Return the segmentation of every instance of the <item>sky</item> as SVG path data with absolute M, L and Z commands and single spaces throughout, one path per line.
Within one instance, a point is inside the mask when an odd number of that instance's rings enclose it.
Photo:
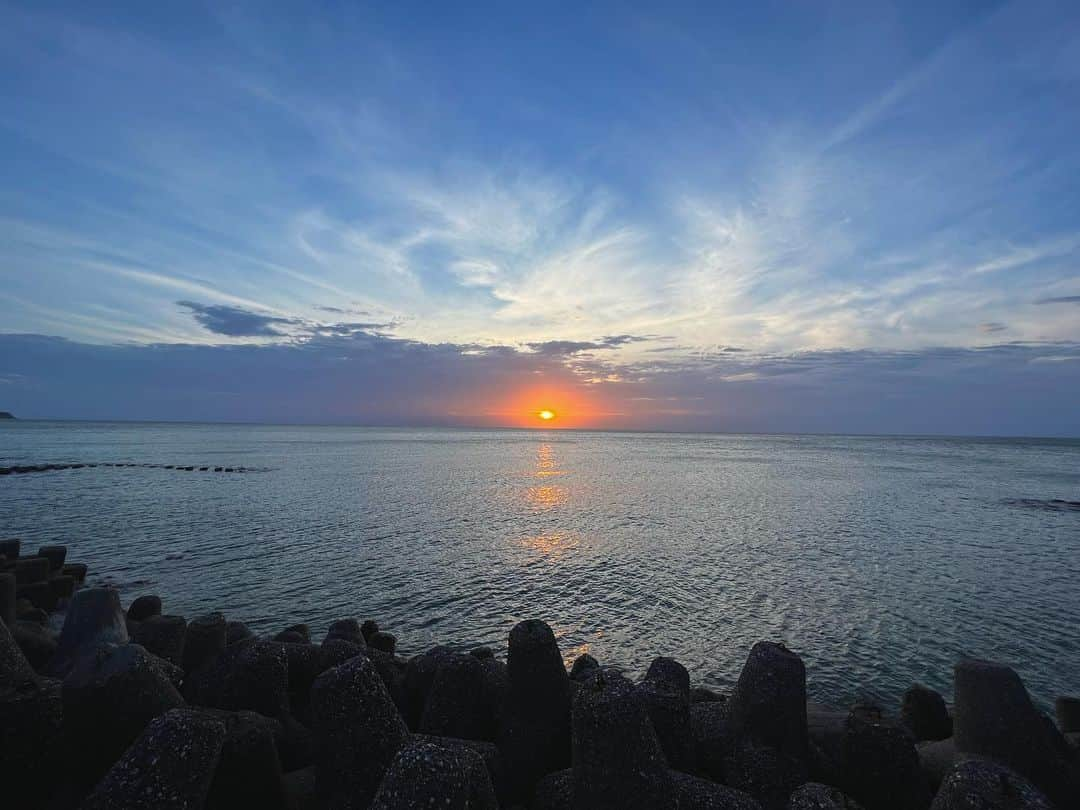
M 486 426 L 539 426 L 538 410 L 555 410 L 554 427 L 667 430 L 1080 436 L 1080 6 L 1074 2 L 935 3 L 835 2 L 657 4 L 61 3 L 0 4 L 0 407 L 26 417 Z

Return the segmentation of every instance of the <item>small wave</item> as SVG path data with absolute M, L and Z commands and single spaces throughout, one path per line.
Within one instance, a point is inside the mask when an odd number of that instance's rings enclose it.
M 1060 499 L 1044 499 L 1023 498 L 1019 499 L 1012 499 L 1006 500 L 1007 504 L 1024 508 L 1037 509 L 1062 512 L 1066 512 L 1075 511 L 1080 512 L 1080 501 L 1076 501 Z

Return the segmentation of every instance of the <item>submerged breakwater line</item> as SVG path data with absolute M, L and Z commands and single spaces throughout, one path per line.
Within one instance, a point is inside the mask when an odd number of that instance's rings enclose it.
M 303 622 L 262 637 L 218 611 L 190 618 L 165 612 L 167 599 L 144 593 L 124 607 L 115 588 L 83 586 L 86 567 L 67 564 L 65 546 L 48 546 L 26 556 L 17 540 L 0 543 L 0 790 L 20 808 L 109 808 L 272 808 L 280 810 L 448 808 L 452 810 L 511 808 L 586 810 L 916 810 L 1073 809 L 1080 794 L 1080 699 L 1059 698 L 1056 725 L 1034 707 L 1020 678 L 1007 666 L 969 658 L 955 663 L 951 709 L 941 693 L 913 684 L 897 708 L 863 704 L 839 711 L 807 702 L 807 666 L 796 652 L 768 640 L 753 645 L 729 694 L 694 685 L 694 675 L 673 658 L 657 656 L 642 674 L 620 671 L 583 653 L 567 667 L 555 636 L 543 620 L 516 623 L 502 648 L 438 646 L 406 656 L 373 618 L 340 617 L 317 641 Z

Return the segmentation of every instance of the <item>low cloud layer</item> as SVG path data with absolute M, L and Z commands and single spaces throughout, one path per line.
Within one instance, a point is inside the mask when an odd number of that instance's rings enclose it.
M 1080 435 L 1080 345 L 1073 343 L 1003 343 L 979 348 L 889 352 L 831 351 L 762 355 L 723 351 L 692 354 L 667 352 L 633 365 L 614 365 L 600 354 L 574 357 L 507 347 L 425 343 L 364 331 L 351 334 L 313 335 L 285 343 L 222 345 L 171 344 L 103 346 L 38 335 L 0 335 L 0 408 L 27 417 L 98 419 L 155 419 L 401 425 L 499 426 L 514 423 L 515 393 L 541 389 L 589 411 L 588 426 L 597 428 L 769 432 L 903 433 L 1006 435 Z

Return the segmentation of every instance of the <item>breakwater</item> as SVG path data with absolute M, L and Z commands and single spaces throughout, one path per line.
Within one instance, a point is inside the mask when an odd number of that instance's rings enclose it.
M 145 593 L 124 607 L 113 588 L 80 587 L 86 569 L 67 563 L 63 545 L 24 555 L 16 540 L 0 544 L 0 743 L 0 787 L 23 808 L 397 808 L 628 808 L 773 810 L 860 807 L 873 810 L 1075 807 L 1080 793 L 1080 700 L 1059 699 L 1057 726 L 1036 710 L 1018 676 L 1006 666 L 969 659 L 955 664 L 953 708 L 932 689 L 913 684 L 897 708 L 861 704 L 840 712 L 807 703 L 806 668 L 796 653 L 768 640 L 753 646 L 729 695 L 692 685 L 692 674 L 672 658 L 657 657 L 644 673 L 620 672 L 585 654 L 566 669 L 553 631 L 541 620 L 522 621 L 510 631 L 505 649 L 437 647 L 406 656 L 374 619 L 341 618 L 317 641 L 302 622 L 261 638 L 218 612 L 191 618 L 166 613 L 167 600 Z

